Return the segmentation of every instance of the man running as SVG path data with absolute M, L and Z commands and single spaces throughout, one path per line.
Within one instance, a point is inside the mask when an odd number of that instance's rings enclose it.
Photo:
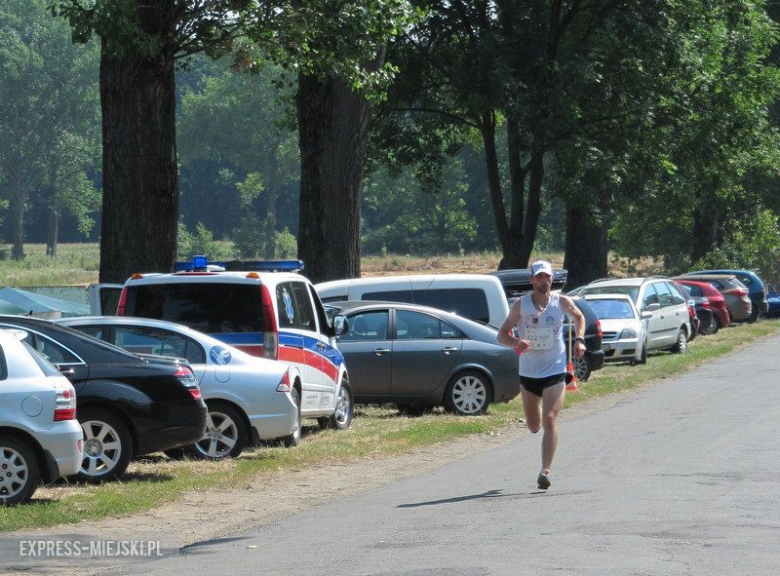
M 519 372 L 522 388 L 521 393 L 527 426 L 532 433 L 537 433 L 540 427 L 544 428 L 542 443 L 542 467 L 537 479 L 539 489 L 548 489 L 551 485 L 551 468 L 558 441 L 557 419 L 565 399 L 565 383 L 567 360 L 567 351 L 563 332 L 564 314 L 569 314 L 574 320 L 575 333 L 573 353 L 579 359 L 586 351 L 584 336 L 586 319 L 569 297 L 551 291 L 553 275 L 551 263 L 539 259 L 531 265 L 531 282 L 534 290 L 515 301 L 507 317 L 498 332 L 497 341 L 501 344 L 514 347 L 519 355 Z

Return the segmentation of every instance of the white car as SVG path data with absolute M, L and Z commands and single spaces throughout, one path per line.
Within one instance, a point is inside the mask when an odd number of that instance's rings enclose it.
M 61 478 L 79 473 L 83 456 L 83 435 L 81 427 L 76 418 L 76 401 L 74 387 L 57 369 L 20 339 L 27 335 L 22 331 L 0 329 L 0 470 L 0 506 L 18 504 L 30 499 L 41 482 L 49 483 Z
M 651 315 L 649 312 L 639 313 L 630 296 L 621 294 L 596 294 L 583 296 L 588 303 L 601 324 L 602 332 L 602 348 L 604 352 L 606 361 L 626 361 L 643 364 L 647 362 L 647 335 L 646 331 L 647 321 Z
M 208 407 L 208 421 L 205 435 L 201 441 L 186 448 L 187 453 L 195 458 L 212 459 L 238 456 L 248 444 L 256 444 L 261 440 L 281 439 L 286 446 L 295 446 L 300 442 L 301 427 L 300 394 L 291 384 L 288 364 L 249 355 L 210 336 L 178 324 L 142 318 L 106 316 L 102 317 L 77 317 L 58 319 L 57 323 L 70 327 L 135 353 L 187 358 L 199 382 L 201 393 Z

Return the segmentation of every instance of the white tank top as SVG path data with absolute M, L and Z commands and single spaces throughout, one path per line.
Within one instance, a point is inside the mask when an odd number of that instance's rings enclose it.
M 541 378 L 562 374 L 566 371 L 567 354 L 564 338 L 562 334 L 564 317 L 558 293 L 552 293 L 548 305 L 540 313 L 532 301 L 532 294 L 528 293 L 520 298 L 520 319 L 517 325 L 517 329 L 520 339 L 530 340 L 530 349 L 519 356 L 519 374 L 524 377 Z

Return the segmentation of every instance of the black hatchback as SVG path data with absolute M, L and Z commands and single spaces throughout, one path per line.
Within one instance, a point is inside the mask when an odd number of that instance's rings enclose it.
M 0 327 L 21 329 L 27 332 L 26 342 L 52 362 L 72 383 L 76 391 L 77 417 L 84 432 L 84 457 L 78 477 L 81 481 L 100 482 L 119 477 L 126 469 L 132 457 L 153 452 L 168 450 L 192 444 L 201 439 L 205 432 L 207 411 L 194 375 L 186 362 L 156 357 L 144 358 L 69 328 L 36 318 L 0 315 Z

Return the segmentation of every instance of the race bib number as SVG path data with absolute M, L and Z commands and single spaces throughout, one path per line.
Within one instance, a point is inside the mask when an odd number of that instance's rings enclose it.
M 553 328 L 532 328 L 526 327 L 525 332 L 526 339 L 529 341 L 529 348 L 538 350 L 549 349 L 553 347 Z

